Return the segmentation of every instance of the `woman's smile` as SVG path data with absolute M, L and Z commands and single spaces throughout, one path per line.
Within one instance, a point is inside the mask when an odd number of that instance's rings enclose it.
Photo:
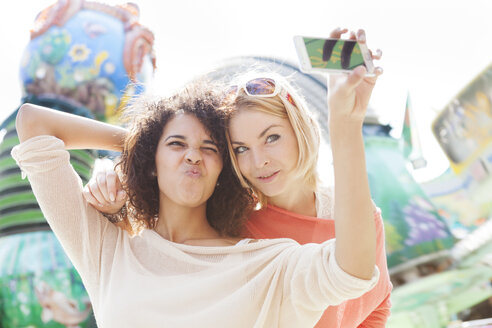
M 280 170 L 276 171 L 272 172 L 274 173 L 264 174 L 262 175 L 257 177 L 257 179 L 263 183 L 268 183 L 272 181 L 277 177 Z

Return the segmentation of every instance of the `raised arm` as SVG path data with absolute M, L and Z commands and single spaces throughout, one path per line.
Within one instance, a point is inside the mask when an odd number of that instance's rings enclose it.
M 42 135 L 49 135 L 54 136 L 62 140 L 65 144 L 66 149 L 97 149 L 119 151 L 123 150 L 123 144 L 126 133 L 124 128 L 119 127 L 71 114 L 66 113 L 40 106 L 29 104 L 25 104 L 19 109 L 16 120 L 16 127 L 20 142 L 25 141 L 30 138 Z
M 38 106 L 26 104 L 19 109 L 16 125 L 21 144 L 12 148 L 12 156 L 29 180 L 34 194 L 47 221 L 77 270 L 83 278 L 89 294 L 94 293 L 100 281 L 101 265 L 114 255 L 115 246 L 121 231 L 103 219 L 101 215 L 86 202 L 82 194 L 82 181 L 71 165 L 70 156 L 65 148 L 88 148 L 114 150 L 120 150 L 126 133 L 124 129 L 92 120 Z
M 375 208 L 371 199 L 366 167 L 362 129 L 363 122 L 371 94 L 376 82 L 377 76 L 383 72 L 380 68 L 376 68 L 376 77 L 365 77 L 366 69 L 360 65 L 349 74 L 339 75 L 331 75 L 329 79 L 329 93 L 328 97 L 329 117 L 329 128 L 333 158 L 334 174 L 334 194 L 335 204 L 334 208 L 336 239 L 336 249 L 335 254 L 337 262 L 342 269 L 351 275 L 364 279 L 370 279 L 373 273 L 376 261 L 376 234 L 374 220 L 374 214 Z M 365 34 L 363 30 L 359 30 L 357 35 L 351 34 L 352 39 L 357 38 L 359 42 L 365 42 Z M 338 38 L 347 31 L 338 29 L 333 32 L 331 37 Z

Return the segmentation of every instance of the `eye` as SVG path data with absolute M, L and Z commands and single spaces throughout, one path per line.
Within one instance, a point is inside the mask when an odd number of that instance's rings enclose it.
M 272 143 L 276 141 L 280 138 L 280 135 L 276 134 L 271 134 L 273 135 L 269 135 L 266 139 L 267 144 L 268 143 Z
M 248 148 L 244 146 L 238 146 L 240 147 L 236 147 L 234 150 L 235 154 L 239 154 L 243 153 L 248 150 Z
M 218 153 L 218 149 L 217 149 L 213 147 L 202 147 L 202 149 L 206 151 L 210 151 L 216 153 Z
M 182 142 L 178 141 L 172 141 L 167 144 L 169 146 L 174 146 L 183 147 L 186 145 Z

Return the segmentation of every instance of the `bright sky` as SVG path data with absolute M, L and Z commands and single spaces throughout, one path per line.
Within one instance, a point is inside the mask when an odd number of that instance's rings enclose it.
M 381 116 L 381 120 L 395 126 L 396 135 L 400 134 L 407 92 L 410 94 L 425 156 L 429 167 L 415 171 L 416 180 L 426 180 L 436 176 L 448 167 L 448 163 L 431 132 L 431 123 L 441 109 L 472 79 L 492 61 L 491 24 L 492 0 L 455 1 L 451 0 L 419 0 L 405 1 L 377 0 L 373 1 L 355 0 L 330 1 L 312 0 L 253 0 L 245 1 L 211 0 L 204 1 L 180 0 L 171 1 L 133 0 L 141 9 L 140 22 L 154 31 L 158 68 L 155 77 L 153 89 L 158 92 L 169 93 L 195 76 L 206 71 L 222 59 L 243 55 L 273 56 L 297 62 L 292 35 L 325 36 L 335 27 L 340 26 L 352 29 L 365 28 L 370 49 L 383 49 L 383 58 L 379 64 L 386 71 L 380 79 L 372 97 L 371 104 Z M 29 31 L 38 12 L 54 2 L 52 0 L 11 0 L 0 13 L 1 76 L 0 85 L 3 105 L 0 109 L 0 123 L 19 105 L 21 92 L 18 69 L 22 53 L 29 39 Z M 122 3 L 111 0 L 109 4 Z

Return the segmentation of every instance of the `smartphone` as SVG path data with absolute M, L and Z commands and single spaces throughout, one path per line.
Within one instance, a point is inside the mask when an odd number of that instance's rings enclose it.
M 317 38 L 301 36 L 295 36 L 294 41 L 300 64 L 300 69 L 305 73 L 321 72 L 322 73 L 334 73 L 349 72 L 358 66 L 362 65 L 366 67 L 367 71 L 367 76 L 374 76 L 374 65 L 372 61 L 372 57 L 365 43 L 359 43 L 354 40 L 323 38 Z

